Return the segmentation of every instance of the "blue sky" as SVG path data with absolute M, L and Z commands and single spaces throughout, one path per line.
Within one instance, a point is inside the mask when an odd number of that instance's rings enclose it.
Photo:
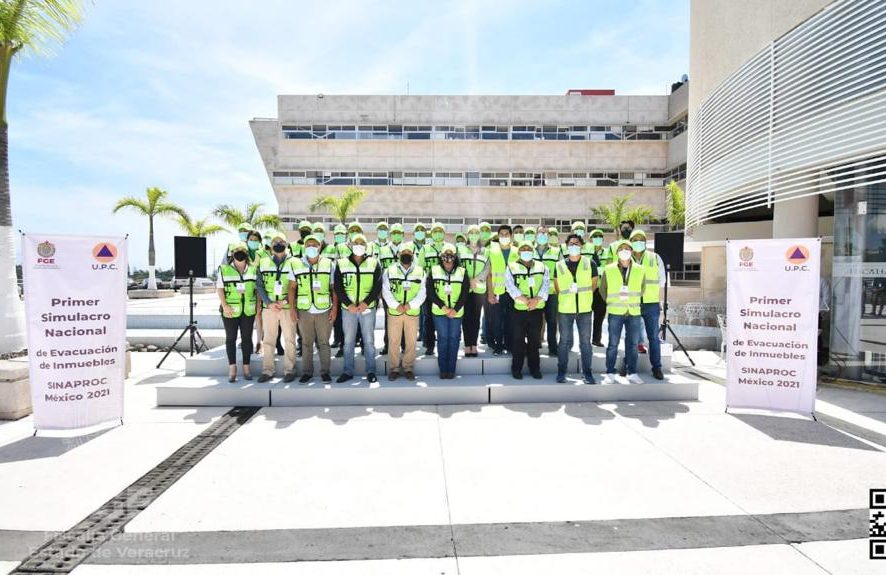
M 147 264 L 147 222 L 136 216 L 110 213 L 116 200 L 125 195 L 143 195 L 147 186 L 160 186 L 198 219 L 220 203 L 264 202 L 269 212 L 278 207 L 247 124 L 252 117 L 276 117 L 276 95 L 282 93 L 403 94 L 441 94 L 560 94 L 571 88 L 614 88 L 620 94 L 666 94 L 670 84 L 688 71 L 689 0 L 488 0 L 424 1 L 168 0 L 96 0 L 75 36 L 50 59 L 22 58 L 15 64 L 10 82 L 9 111 L 14 226 L 28 232 L 130 234 L 130 262 L 139 267 Z M 162 222 L 156 227 L 158 267 L 171 267 L 174 223 Z M 210 264 L 220 254 L 227 237 L 210 242 Z

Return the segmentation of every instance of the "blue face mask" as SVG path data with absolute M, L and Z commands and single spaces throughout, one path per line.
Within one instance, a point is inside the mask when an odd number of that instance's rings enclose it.
M 583 238 L 585 234 L 585 230 L 580 228 L 575 230 L 575 233 L 578 237 Z
M 415 235 L 415 239 L 421 241 L 425 239 L 426 233 L 423 231 L 416 231 L 414 235 Z
M 577 245 L 569 245 L 568 248 L 568 254 L 571 256 L 576 256 L 580 255 L 581 251 L 581 246 Z
M 632 242 L 632 247 L 634 251 L 638 252 L 642 252 L 645 250 L 646 246 L 646 242 L 644 241 L 636 241 Z
M 533 255 L 532 252 L 528 251 L 521 251 L 519 254 L 521 260 L 525 262 L 529 262 L 533 259 Z
M 239 232 L 239 237 L 242 241 L 246 241 L 248 238 L 249 233 L 245 231 L 243 232 Z
M 547 245 L 548 243 L 548 235 L 543 233 L 536 235 L 536 240 L 539 245 Z
M 248 247 L 252 250 L 256 250 L 260 249 L 261 245 L 261 242 L 253 240 L 249 240 L 251 241 L 248 241 Z
M 379 240 L 383 240 L 387 239 L 388 235 L 388 231 L 383 229 L 379 229 L 377 232 L 377 236 Z
M 603 238 L 598 236 L 592 238 L 593 245 L 596 246 L 602 246 L 603 242 Z
M 336 244 L 340 244 L 344 243 L 346 239 L 346 235 L 344 234 L 335 234 L 334 236 L 335 242 Z
M 312 259 L 316 258 L 319 254 L 319 248 L 314 246 L 309 246 L 305 248 L 305 253 L 308 258 Z

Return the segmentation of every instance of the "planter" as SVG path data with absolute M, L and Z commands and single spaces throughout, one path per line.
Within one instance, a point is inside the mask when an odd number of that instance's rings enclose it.
M 129 290 L 127 293 L 129 299 L 150 299 L 169 298 L 174 297 L 175 291 L 171 289 L 160 289 L 154 290 L 138 289 L 136 290 Z
M 28 374 L 28 364 L 25 357 L 24 361 L 8 360 L 0 360 L 0 420 L 15 420 L 29 415 L 32 411 L 32 407 Z

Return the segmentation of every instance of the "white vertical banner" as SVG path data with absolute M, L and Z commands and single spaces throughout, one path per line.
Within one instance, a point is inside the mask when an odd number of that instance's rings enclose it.
M 23 272 L 27 325 L 30 387 L 36 429 L 76 429 L 122 418 L 126 344 L 127 255 L 125 237 L 25 234 L 23 238 Z
M 755 408 L 814 414 L 817 380 L 817 341 L 820 277 L 820 238 L 798 239 L 736 240 L 727 241 L 727 332 L 726 337 L 727 367 L 726 407 Z

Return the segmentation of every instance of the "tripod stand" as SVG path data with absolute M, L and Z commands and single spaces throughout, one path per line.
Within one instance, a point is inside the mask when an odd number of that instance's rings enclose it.
M 192 270 L 188 270 L 189 306 L 189 322 L 158 364 L 156 368 L 160 368 L 173 350 L 184 358 L 185 356 L 182 352 L 177 349 L 177 345 L 186 334 L 189 334 L 189 355 L 192 356 L 196 353 L 199 353 L 208 349 L 197 327 L 197 323 L 194 319 L 194 310 L 195 304 L 193 300 L 194 275 Z M 196 344 L 199 339 L 199 345 Z
M 679 349 L 683 351 L 692 366 L 696 366 L 694 362 L 670 325 L 667 315 L 669 306 L 668 299 L 668 292 L 670 268 L 670 264 L 666 264 L 665 269 L 666 277 L 666 281 L 664 289 L 664 296 L 663 319 L 660 329 L 660 336 L 662 341 L 666 341 L 666 336 L 668 332 L 672 335 Z

